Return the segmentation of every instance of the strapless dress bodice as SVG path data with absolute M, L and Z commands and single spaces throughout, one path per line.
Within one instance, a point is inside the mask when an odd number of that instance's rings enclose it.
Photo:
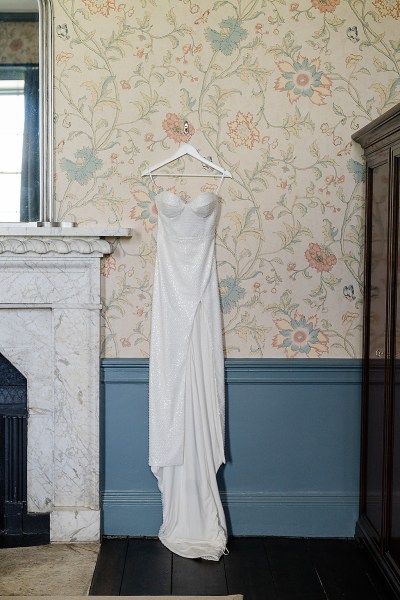
M 166 235 L 176 237 L 207 237 L 215 234 L 216 210 L 218 205 L 216 193 L 212 192 L 205 192 L 201 193 L 189 202 L 184 202 L 177 194 L 167 191 L 162 191 L 156 197 L 156 204 L 159 215 L 159 219 L 166 234 Z

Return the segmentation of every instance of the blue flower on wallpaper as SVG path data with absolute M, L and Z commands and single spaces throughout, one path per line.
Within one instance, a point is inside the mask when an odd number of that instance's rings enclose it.
M 240 287 L 238 280 L 232 277 L 228 277 L 220 281 L 220 292 L 222 312 L 227 313 L 231 311 L 236 305 L 240 299 L 244 298 L 246 293 L 244 288 Z
M 295 357 L 299 354 L 308 357 L 316 358 L 320 356 L 322 352 L 327 352 L 328 348 L 328 338 L 317 326 L 317 319 L 315 316 L 308 318 L 296 311 L 294 315 L 279 319 L 274 320 L 274 321 L 280 332 L 273 337 L 273 347 L 284 349 L 286 354 L 289 358 Z
M 208 27 L 205 32 L 206 37 L 215 51 L 220 51 L 226 56 L 231 55 L 234 50 L 238 46 L 240 41 L 244 39 L 247 35 L 247 31 L 241 27 L 240 22 L 234 18 L 228 18 L 220 22 L 221 32 L 218 32 Z
M 130 215 L 131 219 L 138 221 L 141 220 L 145 228 L 146 232 L 150 232 L 154 228 L 157 223 L 158 217 L 158 213 L 154 198 L 155 194 L 151 192 L 147 193 L 141 190 L 135 190 L 132 192 L 137 204 L 137 205 L 132 208 Z
M 307 97 L 313 104 L 320 105 L 325 104 L 325 98 L 331 95 L 331 88 L 332 82 L 320 69 L 320 59 L 316 58 L 311 60 L 298 54 L 296 59 L 291 63 L 287 61 L 278 62 L 277 65 L 282 74 L 275 82 L 275 89 L 282 92 L 286 91 L 291 103 L 297 102 L 300 97 Z
M 353 174 L 355 182 L 360 183 L 365 181 L 365 169 L 364 165 L 353 159 L 351 159 L 347 161 L 347 167 L 349 172 Z
M 66 172 L 69 181 L 75 181 L 82 185 L 87 184 L 91 178 L 93 178 L 95 171 L 99 170 L 103 165 L 103 161 L 97 157 L 96 152 L 92 149 L 87 147 L 79 150 L 74 154 L 76 162 L 70 160 L 64 157 L 60 162 L 61 169 Z

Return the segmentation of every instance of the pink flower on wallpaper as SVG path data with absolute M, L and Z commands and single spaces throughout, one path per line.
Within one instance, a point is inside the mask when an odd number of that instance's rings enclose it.
M 340 0 L 311 0 L 311 3 L 313 7 L 318 9 L 319 11 L 323 13 L 328 12 L 334 12 L 336 8 L 340 3 Z
M 236 147 L 244 145 L 249 149 L 252 149 L 256 141 L 260 141 L 260 134 L 257 128 L 253 124 L 253 116 L 250 112 L 245 115 L 239 111 L 234 121 L 228 123 L 229 133 L 230 138 L 232 139 Z
M 108 16 L 111 10 L 115 10 L 116 8 L 115 0 L 83 0 L 84 4 L 88 7 L 91 14 L 95 14 L 99 13 L 104 16 Z
M 378 10 L 381 16 L 390 16 L 396 19 L 400 19 L 400 0 L 373 0 L 373 4 Z
M 305 255 L 310 267 L 315 268 L 319 272 L 327 272 L 331 271 L 332 267 L 337 263 L 337 259 L 335 255 L 327 251 L 322 250 L 319 244 L 314 243 L 310 243 Z
M 189 123 L 189 132 L 187 133 L 184 132 L 184 120 L 178 117 L 178 115 L 174 113 L 167 113 L 166 118 L 163 122 L 162 125 L 168 137 L 172 139 L 177 143 L 185 142 L 194 134 L 195 130 L 193 126 Z
M 104 277 L 108 277 L 110 275 L 110 271 L 115 270 L 116 270 L 116 262 L 114 257 L 111 255 L 101 261 L 101 273 Z

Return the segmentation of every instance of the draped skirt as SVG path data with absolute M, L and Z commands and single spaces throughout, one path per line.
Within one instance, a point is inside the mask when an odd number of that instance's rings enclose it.
M 225 550 L 227 538 L 225 517 L 218 490 L 216 474 L 224 454 L 223 443 L 218 405 L 218 398 L 212 347 L 212 336 L 203 303 L 200 302 L 196 312 L 189 342 L 185 371 L 182 375 L 185 380 L 184 411 L 184 443 L 182 464 L 170 466 L 152 466 L 152 471 L 157 479 L 163 502 L 163 521 L 159 534 L 160 541 L 174 553 L 189 558 L 201 558 L 218 561 Z

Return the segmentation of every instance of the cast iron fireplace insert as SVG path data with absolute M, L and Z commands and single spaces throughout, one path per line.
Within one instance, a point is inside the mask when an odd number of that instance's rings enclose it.
M 27 443 L 28 421 L 27 390 L 27 380 L 12 364 L 7 358 L 0 354 L 0 547 L 14 547 L 46 544 L 50 542 L 50 522 L 49 513 L 27 513 Z

